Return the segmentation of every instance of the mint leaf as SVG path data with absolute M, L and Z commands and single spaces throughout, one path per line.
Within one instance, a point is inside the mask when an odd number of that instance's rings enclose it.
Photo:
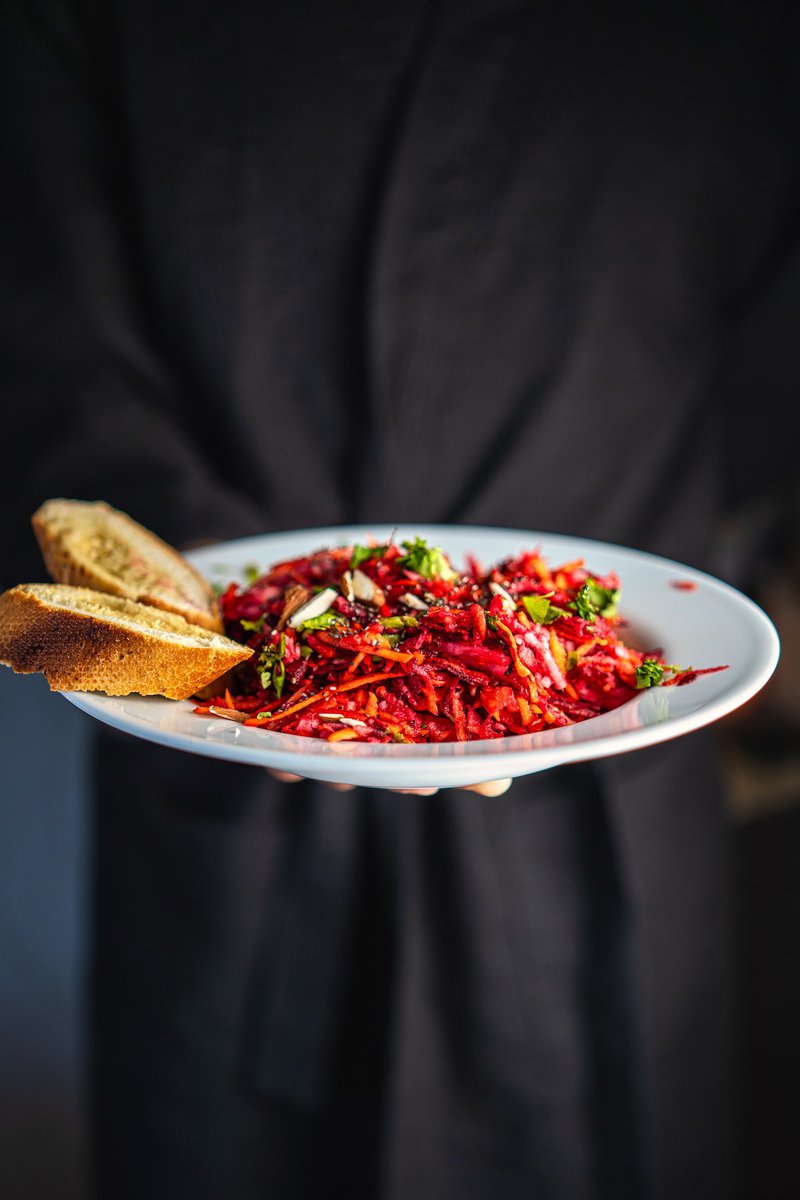
M 597 614 L 607 617 L 613 616 L 616 609 L 616 604 L 620 595 L 619 589 L 606 589 L 591 579 L 585 581 L 576 595 L 571 607 L 586 621 L 592 622 Z
M 535 623 L 544 624 L 552 624 L 561 617 L 570 615 L 567 611 L 559 606 L 552 604 L 549 598 L 554 594 L 551 592 L 544 595 L 529 595 L 521 597 L 520 600 L 528 615 Z
M 552 592 L 546 595 L 528 595 L 521 597 L 521 602 L 529 617 L 536 623 L 544 623 L 547 618 L 550 607 L 551 607 L 549 597 L 553 594 Z
M 640 666 L 635 668 L 636 687 L 640 689 L 658 685 L 663 677 L 664 669 L 658 662 L 652 659 L 645 659 Z
M 355 570 L 363 563 L 373 558 L 383 557 L 387 548 L 386 546 L 371 546 L 355 545 L 352 550 L 350 565 L 350 570 Z
M 438 547 L 429 546 L 425 540 L 419 537 L 411 541 L 403 541 L 402 546 L 408 553 L 398 559 L 398 564 L 428 579 L 438 578 L 449 580 L 456 578 L 457 574 L 450 566 L 444 552 Z
M 593 599 L 593 603 L 597 606 L 598 611 L 602 617 L 609 618 L 615 615 L 616 611 L 616 606 L 620 598 L 620 589 L 607 589 L 593 581 L 588 581 Z

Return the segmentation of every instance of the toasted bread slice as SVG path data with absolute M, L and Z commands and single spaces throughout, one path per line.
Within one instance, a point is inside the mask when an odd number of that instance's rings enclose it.
M 222 633 L 222 626 L 216 598 L 208 582 L 179 552 L 125 514 L 102 502 L 53 499 L 44 503 L 33 516 L 32 524 L 48 570 L 56 583 L 84 586 L 181 615 L 190 623 Z
M 28 584 L 15 587 L 0 595 L 0 661 L 19 673 L 43 672 L 53 690 L 101 691 L 109 695 L 144 694 L 185 700 L 251 655 L 251 651 L 233 640 L 188 622 L 180 616 L 145 604 L 83 588 L 53 584 Z

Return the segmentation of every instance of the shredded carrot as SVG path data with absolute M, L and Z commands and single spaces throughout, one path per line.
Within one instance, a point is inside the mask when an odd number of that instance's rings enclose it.
M 528 667 L 520 660 L 518 649 L 514 635 L 508 627 L 501 621 L 497 619 L 497 627 L 503 634 L 509 646 L 510 651 L 517 673 L 524 678 L 533 674 Z
M 231 585 L 220 601 L 227 632 L 248 647 L 250 658 L 213 700 L 198 703 L 195 711 L 207 716 L 224 709 L 244 724 L 333 741 L 422 742 L 487 739 L 569 724 L 618 707 L 644 686 L 691 682 L 697 672 L 664 666 L 660 653 L 644 654 L 624 644 L 616 629 L 622 623 L 603 598 L 618 595 L 619 582 L 613 572 L 592 576 L 580 558 L 551 569 L 536 549 L 510 557 L 485 572 L 473 558 L 462 573 L 448 571 L 443 553 L 419 538 L 397 545 L 333 547 L 265 569 L 252 586 Z M 326 592 L 320 615 L 294 628 L 280 625 L 288 591 L 298 584 L 314 595 Z M 375 603 L 354 599 L 343 579 L 354 563 L 373 582 Z M 329 730 L 333 713 L 346 728 Z M 514 595 L 516 605 L 508 606 L 503 589 Z M 646 666 L 648 660 L 663 668 L 659 673 Z
M 366 654 L 364 651 L 359 651 L 356 655 L 349 667 L 344 678 L 349 678 L 353 677 L 364 659 Z
M 395 678 L 402 673 L 394 672 L 382 672 L 362 676 L 355 680 L 349 682 L 333 689 L 338 693 L 342 693 L 351 690 L 356 687 L 369 685 L 389 679 Z
M 551 627 L 549 637 L 549 643 L 553 657 L 561 673 L 564 674 L 566 667 L 566 653 L 562 643 Z
M 326 688 L 317 692 L 282 711 L 274 712 L 267 717 L 251 718 L 245 724 L 258 726 L 282 719 L 299 711 L 316 702 L 330 697 L 333 691 L 333 688 Z M 345 687 L 338 690 L 347 690 Z
M 405 664 L 409 662 L 415 656 L 410 653 L 396 651 L 379 647 L 370 649 L 369 653 L 373 656 Z

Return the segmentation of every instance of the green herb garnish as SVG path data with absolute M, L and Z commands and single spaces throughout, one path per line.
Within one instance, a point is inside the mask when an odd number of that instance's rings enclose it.
M 636 684 L 637 689 L 647 688 L 658 685 L 660 683 L 664 673 L 664 667 L 655 660 L 651 659 L 645 659 L 640 666 L 637 666 L 635 670 Z
M 285 668 L 285 664 L 281 656 L 276 663 L 273 670 L 272 679 L 273 686 L 277 696 L 280 698 L 284 687 L 286 673 Z
M 620 595 L 619 589 L 608 589 L 601 586 L 594 580 L 586 580 L 577 593 L 571 606 L 581 618 L 589 622 L 593 622 L 597 614 L 607 618 L 613 616 L 616 610 L 616 604 Z
M 521 597 L 521 602 L 531 620 L 540 624 L 552 624 L 561 617 L 570 615 L 565 609 L 551 603 L 550 598 L 554 594 L 550 592 L 545 595 L 529 595 Z
M 317 616 L 302 622 L 297 628 L 303 631 L 321 629 L 344 622 L 344 617 L 338 613 L 329 611 Z
M 417 537 L 412 541 L 403 541 L 402 546 L 408 552 L 397 560 L 399 565 L 413 571 L 423 577 L 428 579 L 439 578 L 446 580 L 457 578 L 457 574 L 451 567 L 443 551 L 438 547 L 429 546 L 424 539 Z
M 419 624 L 417 617 L 409 615 L 397 616 L 380 618 L 380 622 L 383 627 L 389 629 L 417 628 Z
M 254 621 L 251 621 L 243 619 L 240 622 L 242 629 L 248 632 L 255 632 L 260 633 L 264 631 L 265 615 L 264 613 Z
M 350 565 L 350 569 L 354 570 L 361 566 L 361 564 L 371 559 L 383 557 L 388 547 L 386 545 L 372 546 L 355 545 L 352 550 Z
M 285 681 L 285 665 L 283 658 L 285 653 L 286 643 L 285 635 L 281 633 L 279 642 L 277 646 L 270 643 L 264 646 L 261 652 L 257 666 L 257 670 L 261 684 L 265 690 L 271 686 L 273 687 L 277 696 L 281 697 Z

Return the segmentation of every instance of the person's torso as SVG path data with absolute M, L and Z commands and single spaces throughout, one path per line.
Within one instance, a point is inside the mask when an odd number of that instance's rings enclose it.
M 780 82 L 771 83 L 758 33 L 711 9 L 471 4 L 232 5 L 123 3 L 118 12 L 119 98 L 135 198 L 133 216 L 144 291 L 169 355 L 181 371 L 213 452 L 236 463 L 241 485 L 278 528 L 355 521 L 444 521 L 509 525 L 602 537 L 708 564 L 721 500 L 719 415 L 705 405 L 729 314 L 781 222 L 785 167 Z

